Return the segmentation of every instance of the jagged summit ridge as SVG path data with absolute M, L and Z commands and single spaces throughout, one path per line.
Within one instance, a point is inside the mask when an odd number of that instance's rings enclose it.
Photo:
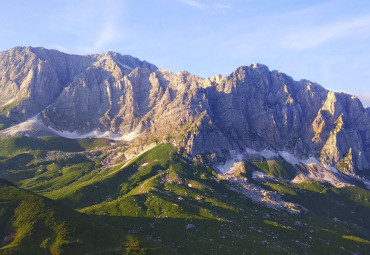
M 0 88 L 4 92 L 0 97 L 1 113 L 0 122 L 12 126 L 33 117 L 43 125 L 43 131 L 38 130 L 34 134 L 41 135 L 46 127 L 63 134 L 83 134 L 109 133 L 133 138 L 142 143 L 155 139 L 171 141 L 183 151 L 194 156 L 198 154 L 208 155 L 213 160 L 222 160 L 228 157 L 230 151 L 243 152 L 247 147 L 256 150 L 288 151 L 300 158 L 316 157 L 324 165 L 336 167 L 349 174 L 370 171 L 370 119 L 369 108 L 365 109 L 357 98 L 347 94 L 328 91 L 319 85 L 307 80 L 295 81 L 287 75 L 279 71 L 270 71 L 266 65 L 256 64 L 240 67 L 226 77 L 218 75 L 208 78 L 201 78 L 184 71 L 176 74 L 135 58 L 112 52 L 102 54 L 85 56 L 71 55 L 52 50 L 28 47 L 14 49 L 0 53 Z M 3 135 L 9 134 L 9 129 L 4 129 Z M 11 135 L 22 134 L 22 130 Z
M 136 67 L 147 68 L 154 71 L 158 68 L 151 64 L 128 55 L 122 55 L 118 53 L 109 52 L 101 54 L 83 56 L 66 54 L 55 50 L 50 50 L 40 47 L 16 47 L 10 50 L 0 53 L 0 77 L 1 75 L 0 87 L 3 93 L 0 99 L 0 105 L 3 106 L 11 100 L 13 104 L 17 104 L 17 108 L 6 114 L 13 119 L 20 121 L 32 116 L 41 111 L 47 106 L 54 102 L 64 88 L 68 87 L 77 77 L 92 68 L 104 68 L 112 72 L 114 71 L 114 66 L 119 65 L 123 72 L 127 73 Z M 19 115 L 15 112 L 23 112 Z

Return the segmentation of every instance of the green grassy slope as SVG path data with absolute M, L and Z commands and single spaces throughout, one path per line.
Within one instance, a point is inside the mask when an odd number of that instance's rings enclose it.
M 120 254 L 124 253 L 137 254 L 145 252 L 149 254 L 156 254 L 169 251 L 162 246 L 159 250 L 158 245 L 147 244 L 149 242 L 141 242 L 135 237 L 122 230 L 100 223 L 84 215 L 63 206 L 51 200 L 19 188 L 4 180 L 0 179 L 0 254 L 114 254 Z
M 26 164 L 14 165 L 12 169 L 7 169 L 3 176 L 21 186 L 60 202 L 83 213 L 98 222 L 102 222 L 116 228 L 136 234 L 140 239 L 153 241 L 181 254 L 248 254 L 252 251 L 258 254 L 367 254 L 370 248 L 369 241 L 370 191 L 354 187 L 336 188 L 328 184 L 310 182 L 302 184 L 294 184 L 283 179 L 291 179 L 293 172 L 290 166 L 281 161 L 257 162 L 245 164 L 246 171 L 245 175 L 251 183 L 277 193 L 286 201 L 302 205 L 305 209 L 298 215 L 282 210 L 274 210 L 254 202 L 229 188 L 230 184 L 225 180 L 215 181 L 217 175 L 211 167 L 182 158 L 170 144 L 162 144 L 127 162 L 118 162 L 114 167 L 104 168 L 101 163 L 105 155 L 88 158 L 77 153 L 56 159 L 45 159 L 39 155 L 34 155 L 35 151 L 19 152 L 6 157 L 3 162 L 11 160 L 15 157 L 24 157 Z M 282 178 L 282 181 L 256 181 L 250 178 L 252 172 L 258 170 Z M 28 160 L 24 154 L 34 156 Z
M 297 254 L 299 250 L 306 253 L 347 254 L 352 250 L 362 254 L 369 248 L 366 242 L 356 242 L 358 236 L 362 240 L 369 240 L 369 232 L 359 227 L 368 224 L 365 214 L 370 212 L 366 208 L 342 194 L 342 200 L 337 200 L 327 192 L 319 193 L 326 188 L 310 191 L 312 184 L 308 184 L 304 187 L 293 186 L 288 183 L 284 185 L 270 183 L 267 188 L 278 191 L 286 200 L 303 204 L 308 210 L 299 215 L 292 215 L 285 211 L 278 211 L 256 204 L 228 189 L 226 181 L 217 182 L 213 179 L 215 172 L 209 167 L 191 162 L 179 156 L 169 144 L 160 145 L 131 161 L 125 166 L 120 165 L 113 171 L 106 175 L 75 183 L 49 193 L 45 193 L 70 205 L 89 215 L 96 215 L 96 218 L 114 226 L 130 226 L 131 230 L 144 238 L 159 240 L 180 252 L 202 254 L 209 253 L 240 253 L 251 250 L 261 253 L 276 253 Z M 352 217 L 346 215 L 349 213 L 348 205 L 358 207 Z M 354 194 L 363 193 L 364 201 L 370 192 L 361 189 Z M 346 239 L 342 236 L 352 236 L 357 238 Z M 330 190 L 337 190 L 331 186 Z
M 36 195 L 27 191 L 23 190 L 3 181 L 0 181 L 0 198 L 1 204 L 0 223 L 1 227 L 0 240 L 6 240 L 1 243 L 0 252 L 4 254 L 11 254 L 16 253 L 27 254 L 47 254 L 50 252 L 54 254 L 68 253 L 79 254 L 84 250 L 91 251 L 97 249 L 103 251 L 107 249 L 117 248 L 124 239 L 124 235 L 115 229 L 99 225 L 89 221 L 86 217 L 76 212 L 71 211 L 61 207 L 53 201 Z M 89 231 L 94 231 L 98 236 L 90 236 Z
M 55 150 L 67 152 L 78 152 L 100 147 L 109 146 L 110 144 L 109 140 L 102 138 L 71 139 L 66 138 L 62 137 L 49 137 L 35 138 L 23 136 L 15 137 L 0 139 L 0 156 L 5 157 L 13 156 L 20 153 L 39 150 L 44 151 L 48 151 Z
M 265 160 L 263 161 L 255 161 L 249 162 L 247 163 L 247 167 L 254 170 L 263 172 L 269 175 L 276 177 L 290 180 L 294 178 L 296 172 L 294 168 L 289 164 L 282 160 Z

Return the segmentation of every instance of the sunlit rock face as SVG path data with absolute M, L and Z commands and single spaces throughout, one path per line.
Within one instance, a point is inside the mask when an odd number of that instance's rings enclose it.
M 255 64 L 238 68 L 228 76 L 223 77 L 219 75 L 209 78 L 201 78 L 185 72 L 175 73 L 161 69 L 147 62 L 112 52 L 96 55 L 81 56 L 62 53 L 54 50 L 27 47 L 14 49 L 0 53 L 0 122 L 14 125 L 37 115 L 37 120 L 47 127 L 55 130 L 85 134 L 92 132 L 110 132 L 117 135 L 137 134 L 135 141 L 143 143 L 154 140 L 170 141 L 183 151 L 194 156 L 198 154 L 210 155 L 214 161 L 221 160 L 229 156 L 230 151 L 243 152 L 247 147 L 259 151 L 266 149 L 273 151 L 287 151 L 302 159 L 312 157 L 318 158 L 323 166 L 333 166 L 347 174 L 353 174 L 370 169 L 370 113 L 356 97 L 342 93 L 331 92 L 312 82 L 306 80 L 296 81 L 280 71 L 270 71 L 265 65 Z

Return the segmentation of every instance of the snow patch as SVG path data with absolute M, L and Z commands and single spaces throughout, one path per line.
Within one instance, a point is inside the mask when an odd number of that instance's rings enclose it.
M 88 134 L 81 134 L 77 133 L 77 131 L 72 132 L 66 131 L 57 130 L 51 127 L 47 127 L 51 130 L 58 135 L 66 138 L 73 139 L 81 139 L 89 137 L 90 133 Z
M 245 152 L 247 153 L 245 154 L 259 155 L 265 158 L 266 159 L 271 159 L 280 156 L 287 162 L 293 165 L 294 167 L 294 165 L 302 163 L 306 165 L 312 164 L 316 164 L 320 166 L 321 166 L 321 164 L 316 158 L 312 157 L 309 158 L 304 160 L 298 158 L 291 153 L 286 151 L 280 151 L 276 152 L 269 150 L 265 149 L 261 151 L 257 151 L 249 148 L 247 147 Z
M 256 150 L 246 147 L 246 153 L 249 154 L 259 154 Z
M 316 158 L 312 157 L 311 157 L 306 160 L 301 160 L 302 163 L 306 165 L 314 164 L 322 166 L 321 165 L 321 164 Z
M 324 166 L 320 163 L 318 159 L 311 157 L 307 159 L 300 159 L 291 153 L 286 151 L 280 151 L 276 152 L 269 150 L 265 149 L 261 151 L 257 151 L 253 149 L 247 147 L 244 153 L 241 154 L 237 154 L 233 151 L 230 152 L 232 156 L 231 159 L 227 160 L 223 165 L 216 165 L 215 167 L 220 174 L 232 174 L 231 171 L 235 165 L 243 161 L 248 159 L 247 155 L 258 155 L 268 160 L 280 157 L 290 164 L 294 166 L 301 164 L 305 165 L 305 167 L 308 173 L 303 173 L 297 168 L 297 176 L 291 181 L 294 183 L 300 183 L 308 179 L 312 179 L 312 180 L 328 182 L 337 187 L 342 187 L 351 185 L 344 177 L 344 175 L 338 171 L 335 167 Z M 257 171 L 252 173 L 253 179 L 257 179 L 274 178 L 270 177 L 264 173 Z
M 264 150 L 259 152 L 259 154 L 267 159 L 273 158 L 277 156 L 278 154 L 272 151 L 264 149 Z
M 36 125 L 43 125 L 37 118 L 38 115 L 35 116 L 25 121 L 14 126 L 8 128 L 2 131 L 1 133 L 12 136 L 16 135 L 19 132 L 27 131 L 31 131 L 34 130 Z
M 122 136 L 122 139 L 126 141 L 131 141 L 140 135 L 138 132 L 134 131 L 132 132 L 131 132 L 127 134 Z
M 231 157 L 231 159 L 229 159 L 222 165 L 216 165 L 214 166 L 219 173 L 225 173 L 231 170 L 235 163 L 241 162 L 243 159 L 244 154 L 237 154 L 235 150 L 231 150 L 233 151 L 230 151 Z
M 268 160 L 280 156 L 286 161 L 291 164 L 294 165 L 301 163 L 301 162 L 306 164 L 306 163 L 310 164 L 312 163 L 319 164 L 319 163 L 316 159 L 312 157 L 306 160 L 301 160 L 296 157 L 292 154 L 288 152 L 284 151 L 275 152 L 270 150 L 265 149 L 261 151 L 257 151 L 253 149 L 246 147 L 245 152 L 241 154 L 230 153 L 233 155 L 232 158 L 227 160 L 223 165 L 217 165 L 215 166 L 220 173 L 225 173 L 229 171 L 233 167 L 235 163 L 241 162 L 243 159 L 244 154 L 257 155 L 261 156 Z
M 69 131 L 57 130 L 51 127 L 47 127 L 52 131 L 60 136 L 67 138 L 74 139 L 95 138 L 104 138 L 114 140 L 118 140 L 131 141 L 139 135 L 136 131 L 132 132 L 125 135 L 115 134 L 113 132 L 109 131 L 101 132 L 103 131 L 94 130 L 88 133 L 82 134 L 76 131 L 70 132 Z
M 218 183 L 221 182 L 214 176 L 211 177 Z
M 237 163 L 237 160 L 233 159 L 229 159 L 231 160 L 227 160 L 224 165 L 218 165 L 214 167 L 221 173 L 225 173 L 228 172 L 232 168 L 235 163 Z
M 277 156 L 278 155 L 277 153 L 270 150 L 265 149 L 261 151 L 259 151 L 259 152 L 253 149 L 246 147 L 246 154 L 259 155 L 267 159 L 269 159 Z
M 269 178 L 271 177 L 267 175 L 267 174 L 260 171 L 254 171 L 252 174 L 252 178 L 255 179 L 260 179 Z
M 13 136 L 20 132 L 40 130 L 39 129 L 49 130 L 53 133 L 60 136 L 71 139 L 95 138 L 104 138 L 119 141 L 123 140 L 124 141 L 131 141 L 140 135 L 138 132 L 134 131 L 124 135 L 115 134 L 110 131 L 106 131 L 104 132 L 95 130 L 88 133 L 82 134 L 76 131 L 70 132 L 69 131 L 57 130 L 42 123 L 38 118 L 39 113 L 33 117 L 21 123 L 1 131 L 2 134 Z
M 275 152 L 270 150 L 265 149 L 261 151 L 257 151 L 253 149 L 246 147 L 245 152 L 241 154 L 237 154 L 233 152 L 231 152 L 232 156 L 230 160 L 229 158 L 223 165 L 217 165 L 215 166 L 217 170 L 221 173 L 225 173 L 229 171 L 234 165 L 236 163 L 243 161 L 243 158 L 245 154 L 254 155 L 258 155 L 268 160 L 271 159 L 281 156 L 284 160 L 293 165 L 293 166 L 300 163 L 309 164 L 320 164 L 317 159 L 316 159 L 312 157 L 306 160 L 301 160 L 296 157 L 292 154 L 288 152 L 284 151 Z
M 279 151 L 279 155 L 286 161 L 294 166 L 295 165 L 299 164 L 301 161 L 292 154 L 288 152 L 284 151 Z
M 328 169 L 334 173 L 339 173 L 339 172 L 335 167 L 331 167 Z
M 125 68 L 130 70 L 134 70 L 134 69 L 127 65 L 120 63 L 122 62 L 116 61 L 116 63 Z
M 107 57 L 103 57 L 99 59 L 97 60 L 99 61 L 93 62 L 94 67 L 95 66 L 96 66 L 100 64 L 101 61 L 102 63 L 102 61 L 107 59 Z
M 367 181 L 365 180 L 363 181 L 367 188 L 370 189 L 370 181 Z

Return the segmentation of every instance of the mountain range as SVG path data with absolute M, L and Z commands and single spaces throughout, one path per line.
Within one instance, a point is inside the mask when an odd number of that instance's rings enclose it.
M 260 253 L 283 252 L 293 254 L 319 252 L 323 243 L 329 242 L 327 252 L 334 254 L 350 254 L 351 250 L 363 253 L 369 248 L 369 219 L 365 216 L 370 210 L 370 108 L 365 108 L 356 96 L 327 90 L 318 84 L 307 80 L 296 81 L 280 71 L 270 71 L 266 65 L 258 64 L 240 67 L 228 76 L 217 75 L 209 78 L 201 78 L 185 71 L 174 73 L 133 57 L 113 52 L 91 55 L 72 55 L 53 50 L 31 47 L 18 47 L 0 53 L 0 177 L 7 189 L 26 190 L 61 203 L 56 205 L 36 199 L 40 203 L 56 208 L 62 207 L 76 218 L 83 217 L 73 210 L 95 217 L 91 221 L 99 220 L 97 227 L 124 235 L 140 233 L 137 240 L 146 240 L 146 252 L 162 250 L 171 253 L 206 253 L 207 247 L 215 237 L 231 241 L 233 235 L 239 236 L 234 240 L 240 248 L 232 251 L 241 252 L 252 246 Z M 10 251 L 21 252 L 27 244 L 12 236 L 14 227 L 6 225 L 6 232 L 0 234 Z M 155 231 L 142 226 L 146 222 L 157 226 L 158 218 L 174 218 L 173 224 L 185 225 L 181 236 L 174 234 L 169 220 Z M 55 248 L 62 242 L 37 238 L 46 248 L 38 251 L 56 254 L 71 251 Z M 264 231 L 263 225 L 273 226 L 267 237 L 262 235 L 243 246 L 243 238 L 247 238 L 251 230 Z M 187 240 L 199 227 L 198 237 L 209 227 L 213 237 L 199 242 Z M 277 244 L 293 232 L 302 231 L 303 235 L 297 237 L 298 245 L 286 240 L 282 247 Z M 108 244 L 98 248 L 110 252 L 121 252 L 126 248 L 107 248 Z M 335 225 L 335 230 L 326 231 L 329 226 L 322 227 L 326 219 Z M 227 248 L 215 245 L 213 252 L 229 253 Z M 91 253 L 91 245 L 77 244 L 80 249 Z M 81 243 L 91 243 L 91 237 L 82 234 Z M 260 243 L 266 241 L 262 249 L 254 247 L 252 243 Z M 128 238 L 113 240 L 112 247 Z M 134 241 L 130 240 L 130 252 L 135 252 Z M 66 216 L 56 214 L 58 223 Z M 288 214 L 290 221 L 280 223 Z M 131 225 L 127 217 L 136 218 Z M 195 252 L 190 249 L 194 245 L 199 245 Z M 224 223 L 226 234 L 220 234 Z M 11 214 L 10 209 L 0 216 Z

